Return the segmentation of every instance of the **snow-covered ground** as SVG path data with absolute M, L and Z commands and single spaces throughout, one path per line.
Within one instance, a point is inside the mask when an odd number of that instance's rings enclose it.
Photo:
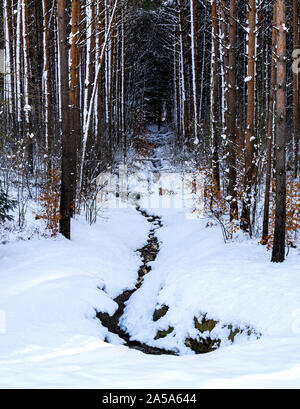
M 187 219 L 185 209 L 147 209 L 149 213 L 162 216 L 163 227 L 156 232 L 160 242 L 160 251 L 142 285 L 129 300 L 122 322 L 134 339 L 156 346 L 179 349 L 181 356 L 150 356 L 121 345 L 121 340 L 104 328 L 96 317 L 96 310 L 113 314 L 117 306 L 113 299 L 125 290 L 135 286 L 141 261 L 135 250 L 145 245 L 151 225 L 134 207 L 105 210 L 95 225 L 89 226 L 81 216 L 72 223 L 72 242 L 61 237 L 14 241 L 0 247 L 0 387 L 13 388 L 250 388 L 300 388 L 300 270 L 298 250 L 291 250 L 286 263 L 270 264 L 270 254 L 254 240 L 244 239 L 225 244 L 219 226 L 206 227 L 207 219 Z M 218 350 L 206 354 L 196 355 L 183 343 L 186 337 L 195 335 L 194 319 L 202 313 L 220 322 L 216 335 L 225 340 L 222 325 L 249 326 L 262 336 L 258 339 L 254 337 L 238 337 L 234 343 L 224 342 Z M 153 310 L 161 305 L 168 305 L 169 309 L 166 315 L 156 322 L 152 320 Z M 153 341 L 156 331 L 173 326 L 175 330 L 164 338 Z
M 189 352 L 183 342 L 187 336 L 196 336 L 193 318 L 207 312 L 207 319 L 213 319 L 221 322 L 214 330 L 214 336 L 225 339 L 228 329 L 221 329 L 227 323 L 239 328 L 251 327 L 256 334 L 262 334 L 264 338 L 280 336 L 293 337 L 300 334 L 300 273 L 299 258 L 296 251 L 291 252 L 285 263 L 281 264 L 270 263 L 270 255 L 263 246 L 258 245 L 253 239 L 224 244 L 220 226 L 206 228 L 207 219 L 195 220 L 187 219 L 184 211 L 176 210 L 157 210 L 156 213 L 161 214 L 164 225 L 157 233 L 161 242 L 159 255 L 152 265 L 152 271 L 145 277 L 143 286 L 130 298 L 123 322 L 132 335 L 140 341 L 167 348 L 171 346 L 183 353 Z M 153 322 L 152 316 L 155 308 L 164 305 L 170 306 L 168 312 L 159 321 Z M 152 342 L 157 330 L 163 330 L 173 326 L 176 330 L 165 338 Z M 237 337 L 234 342 L 245 342 Z
M 108 344 L 102 341 L 108 332 L 95 317 L 95 309 L 113 313 L 115 304 L 111 299 L 123 290 L 134 286 L 140 261 L 134 250 L 145 243 L 149 226 L 145 219 L 133 209 L 112 210 L 95 225 L 91 227 L 81 220 L 75 221 L 73 229 L 74 240 L 70 242 L 62 238 L 12 243 L 0 247 L 1 270 L 0 274 L 1 310 L 5 312 L 6 326 L 3 321 L 0 339 L 0 387 L 11 387 L 159 388 L 250 387 L 300 387 L 300 326 L 299 322 L 300 300 L 299 294 L 300 282 L 299 266 L 296 254 L 291 253 L 286 263 L 279 265 L 269 264 L 269 258 L 260 247 L 251 242 L 226 245 L 222 242 L 221 232 L 214 228 L 205 229 L 200 221 L 186 220 L 179 212 L 168 219 L 167 211 L 163 217 L 165 224 L 160 233 L 161 251 L 143 285 L 132 297 L 126 314 L 134 332 L 147 335 L 154 329 L 149 318 L 157 301 L 171 305 L 166 318 L 182 331 L 190 329 L 193 315 L 202 310 L 225 321 L 248 322 L 261 330 L 263 337 L 258 340 L 240 342 L 205 355 L 161 356 L 149 356 L 123 346 Z M 110 341 L 118 343 L 114 336 Z

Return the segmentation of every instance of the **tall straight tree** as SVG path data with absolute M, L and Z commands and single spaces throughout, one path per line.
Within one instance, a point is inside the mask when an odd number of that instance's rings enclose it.
M 49 145 L 52 141 L 50 140 L 49 135 L 50 130 L 49 123 L 51 123 L 50 94 L 51 89 L 50 74 L 50 62 L 49 39 L 49 8 L 47 0 L 42 0 L 43 16 L 43 68 L 44 74 L 42 79 L 43 83 L 43 101 L 44 109 L 45 143 L 45 149 L 48 155 L 50 152 Z
M 180 67 L 181 89 L 181 110 L 182 116 L 181 114 L 182 129 L 181 129 L 184 141 L 188 138 L 188 128 L 187 121 L 188 123 L 187 113 L 188 115 L 187 108 L 186 85 L 186 74 L 184 54 L 185 54 L 185 37 L 184 32 L 185 34 L 184 23 L 184 4 L 183 0 L 177 0 L 178 13 L 179 21 L 180 46 Z
M 71 158 L 71 170 L 70 168 L 71 176 L 73 202 L 75 197 L 76 187 L 76 176 L 77 154 L 77 144 L 80 132 L 80 111 L 79 103 L 80 96 L 79 91 L 80 87 L 79 78 L 80 47 L 79 42 L 81 18 L 81 0 L 72 0 L 71 7 L 71 45 L 69 53 L 70 86 L 69 91 L 69 144 L 72 146 L 69 146 Z M 74 208 L 74 202 L 71 206 Z
M 191 27 L 191 41 L 192 75 L 193 102 L 194 124 L 194 137 L 197 141 L 198 133 L 198 111 L 197 94 L 198 96 L 197 87 L 197 80 L 198 76 L 197 67 L 197 29 L 196 18 L 197 20 L 196 11 L 196 0 L 190 0 Z
M 228 78 L 227 107 L 228 106 L 226 118 L 228 141 L 227 139 L 229 157 L 228 155 L 228 164 L 229 172 L 228 176 L 229 180 L 228 187 L 228 194 L 230 198 L 230 219 L 233 220 L 238 218 L 237 190 L 236 181 L 237 177 L 236 162 L 236 84 L 236 55 L 237 31 L 236 0 L 230 0 L 230 19 L 229 38 L 230 44 L 228 52 Z
M 123 147 L 124 161 L 126 157 L 127 141 L 126 134 L 125 111 L 125 56 L 126 51 L 125 46 L 126 39 L 125 26 L 125 9 L 124 4 L 122 10 L 121 33 L 121 87 L 121 126 L 123 142 Z
M 276 2 L 274 2 L 273 7 L 273 15 L 272 38 L 271 61 L 271 73 L 270 84 L 269 101 L 268 105 L 269 109 L 268 116 L 267 143 L 266 174 L 265 194 L 264 203 L 264 208 L 263 227 L 262 238 L 261 243 L 265 245 L 268 241 L 269 231 L 269 219 L 270 197 L 271 182 L 272 162 L 272 152 L 274 132 L 274 123 L 276 100 L 275 90 L 276 80 L 276 50 L 277 32 L 276 28 L 277 20 L 276 13 L 277 11 Z
M 22 8 L 22 35 L 23 41 L 22 45 L 23 57 L 23 73 L 24 95 L 24 101 L 25 105 L 23 109 L 24 109 L 25 113 L 25 124 L 24 135 L 27 140 L 27 160 L 28 168 L 31 173 L 33 172 L 33 145 L 32 136 L 30 130 L 30 123 L 31 101 L 29 97 L 29 91 L 31 84 L 31 77 L 29 55 L 29 38 L 28 15 L 28 0 L 22 0 L 21 4 Z
M 6 61 L 5 62 L 5 69 L 7 73 L 5 76 L 6 77 L 5 86 L 5 104 L 8 108 L 8 113 L 7 117 L 9 122 L 10 122 L 12 114 L 15 110 L 14 101 L 14 95 L 13 91 L 14 87 L 13 74 L 13 51 L 11 42 L 13 29 L 12 24 L 12 9 L 11 0 L 4 0 L 3 8 L 4 20 L 4 38 L 3 45 L 5 48 Z
M 272 262 L 283 262 L 285 258 L 285 234 L 286 212 L 286 4 L 285 0 L 276 0 L 277 25 L 276 23 L 277 33 L 277 95 L 276 93 L 277 104 L 276 115 L 277 113 L 276 142 L 275 150 L 276 154 L 276 201 L 274 238 L 272 254 Z
M 69 107 L 70 101 L 69 88 L 69 63 L 68 40 L 68 34 L 67 30 L 68 26 L 67 8 L 66 0 L 58 0 L 57 6 L 58 18 L 59 62 L 60 60 L 59 72 L 61 111 L 61 127 L 62 149 L 62 170 L 61 179 L 60 224 L 60 231 L 67 239 L 71 239 L 71 220 L 74 210 L 74 204 L 76 185 L 76 158 L 77 152 L 75 131 L 74 133 L 69 125 L 74 123 L 70 121 L 70 111 Z M 72 10 L 77 7 L 78 0 L 72 0 Z
M 298 172 L 298 167 L 299 145 L 299 133 L 300 129 L 299 122 L 299 75 L 298 70 L 294 69 L 293 72 L 293 122 L 294 144 L 294 177 L 297 178 Z M 298 4 L 299 0 L 293 0 L 293 43 L 294 55 L 295 60 L 298 56 L 299 44 L 299 35 L 298 12 Z
M 218 133 L 219 129 L 218 116 L 219 109 L 218 108 L 218 87 L 219 83 L 218 76 L 218 52 L 219 46 L 217 37 L 218 31 L 217 0 L 213 0 L 212 2 L 211 19 L 212 17 L 211 48 L 211 114 L 211 128 L 212 150 L 212 163 L 213 177 L 216 187 L 219 192 L 220 188 L 220 183 L 219 160 L 219 150 L 218 141 L 219 137 Z
M 254 141 L 256 140 L 254 127 L 255 107 L 255 78 L 256 38 L 256 0 L 250 0 L 247 2 L 248 30 L 248 66 L 246 82 L 247 82 L 247 104 L 246 127 L 245 156 L 245 166 L 243 207 L 241 217 L 241 227 L 245 232 L 249 232 L 252 236 L 252 231 L 250 217 L 251 195 L 253 175 L 254 165 Z

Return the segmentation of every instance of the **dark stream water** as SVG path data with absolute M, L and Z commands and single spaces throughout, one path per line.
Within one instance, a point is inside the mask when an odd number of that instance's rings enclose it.
M 147 220 L 152 226 L 148 236 L 148 240 L 146 245 L 136 251 L 140 253 L 142 263 L 138 272 L 138 280 L 135 289 L 125 291 L 113 300 L 118 304 L 118 308 L 112 317 L 106 313 L 98 312 L 97 317 L 106 328 L 111 332 L 117 335 L 126 342 L 124 344 L 130 348 L 135 349 L 147 354 L 160 355 L 165 354 L 172 355 L 176 355 L 175 352 L 149 346 L 145 344 L 130 339 L 130 335 L 123 330 L 119 325 L 119 321 L 124 312 L 125 307 L 127 302 L 135 291 L 141 287 L 144 276 L 151 271 L 151 267 L 147 264 L 155 260 L 159 251 L 159 242 L 154 232 L 162 226 L 161 218 L 158 216 L 152 216 L 138 207 L 137 209 Z

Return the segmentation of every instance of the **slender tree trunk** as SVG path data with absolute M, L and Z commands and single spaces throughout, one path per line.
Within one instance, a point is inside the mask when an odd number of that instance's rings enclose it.
M 124 161 L 124 163 L 126 159 L 127 147 L 126 128 L 125 107 L 125 92 L 126 88 L 125 83 L 125 56 L 126 50 L 125 43 L 126 39 L 125 26 L 125 10 L 123 6 L 122 12 L 121 35 L 121 124 L 123 144 Z
M 74 210 L 74 204 L 76 185 L 76 148 L 75 132 L 71 132 L 71 122 L 73 127 L 73 121 L 70 121 L 69 96 L 69 64 L 68 41 L 68 35 L 67 30 L 68 24 L 66 4 L 66 0 L 58 0 L 58 33 L 59 45 L 60 65 L 59 70 L 60 74 L 61 110 L 61 127 L 62 149 L 62 162 L 61 185 L 61 191 L 60 212 L 61 216 L 60 225 L 60 231 L 67 239 L 71 239 L 71 220 Z M 79 0 L 72 0 L 72 12 L 78 5 Z
M 269 106 L 268 122 L 267 139 L 267 152 L 266 175 L 265 195 L 264 202 L 264 216 L 263 221 L 262 244 L 267 244 L 269 233 L 269 218 L 270 196 L 271 181 L 272 167 L 272 152 L 274 133 L 274 120 L 276 100 L 275 95 L 276 73 L 276 37 L 277 39 L 276 25 L 277 21 L 276 16 L 276 5 L 274 1 L 273 12 L 272 42 L 271 55 L 271 77 L 270 81 Z
M 230 45 L 228 53 L 228 81 L 229 85 L 228 90 L 228 100 L 227 104 L 228 108 L 226 121 L 227 125 L 228 139 L 228 162 L 229 172 L 228 176 L 229 180 L 228 187 L 228 195 L 230 198 L 230 220 L 237 219 L 238 217 L 237 190 L 237 185 L 236 180 L 237 176 L 236 163 L 236 100 L 237 96 L 236 87 L 236 29 L 237 31 L 236 22 L 237 17 L 236 14 L 236 0 L 230 0 L 230 26 L 229 33 Z
M 4 79 L 5 87 L 4 86 L 5 92 L 5 101 L 7 105 L 7 119 L 10 124 L 12 112 L 13 114 L 15 110 L 13 92 L 14 87 L 12 69 L 13 65 L 12 46 L 12 29 L 11 6 L 11 0 L 4 0 L 3 8 L 4 20 L 4 45 L 6 57 L 5 64 L 5 68 L 6 74 Z
M 43 70 L 44 71 L 43 78 L 44 113 L 45 135 L 45 149 L 48 156 L 51 150 L 50 145 L 52 141 L 49 140 L 49 132 L 51 128 L 48 123 L 51 123 L 50 95 L 51 88 L 50 77 L 50 63 L 49 40 L 49 15 L 48 0 L 43 0 L 42 4 L 43 8 Z
M 184 7 L 183 0 L 178 0 L 179 12 L 179 22 L 180 44 L 180 58 L 181 80 L 181 97 L 182 127 L 182 136 L 185 144 L 189 136 L 187 118 L 187 107 L 186 86 L 186 82 L 185 65 L 184 60 L 185 40 L 184 31 L 185 33 L 184 24 Z
M 191 25 L 191 49 L 192 67 L 193 101 L 194 125 L 194 137 L 196 141 L 198 138 L 198 111 L 197 94 L 198 96 L 197 87 L 197 80 L 198 76 L 197 63 L 197 47 L 196 24 L 196 18 L 197 20 L 196 11 L 196 7 L 195 0 L 190 0 Z
M 74 184 L 73 189 L 74 201 L 76 190 L 76 177 L 77 155 L 77 148 L 80 132 L 80 111 L 79 102 L 80 98 L 79 91 L 79 74 L 80 52 L 79 38 L 81 19 L 81 4 L 80 0 L 72 0 L 71 23 L 71 35 L 70 62 L 69 61 L 70 72 L 69 107 L 70 133 L 69 135 L 71 147 L 72 163 L 72 173 L 74 173 L 74 177 L 72 181 Z
M 298 167 L 299 145 L 299 134 L 300 130 L 299 121 L 299 75 L 298 70 L 293 70 L 293 123 L 294 145 L 294 177 L 297 178 L 298 172 Z M 293 0 L 293 46 L 294 50 L 299 50 L 299 34 L 298 11 L 298 0 Z M 297 58 L 295 55 L 295 59 Z
M 17 5 L 16 29 L 15 42 L 14 46 L 15 48 L 15 81 L 16 87 L 15 92 L 16 98 L 17 114 L 18 130 L 21 135 L 22 110 L 22 62 L 21 58 L 22 56 L 21 52 L 22 46 L 21 38 L 22 26 L 22 18 L 21 20 L 22 15 L 21 0 L 18 0 Z
M 102 87 L 101 89 L 102 81 L 102 72 L 100 69 L 99 72 L 97 82 L 97 94 L 95 97 L 95 104 L 97 107 L 97 140 L 96 142 L 98 158 L 96 159 L 100 160 L 102 156 L 101 147 L 101 142 L 103 141 L 102 134 Z M 97 47 L 97 57 L 95 60 L 95 72 L 97 69 L 98 64 L 101 66 L 101 53 L 103 40 L 102 29 L 103 29 L 102 24 L 103 2 L 99 0 L 97 11 Z
M 248 0 L 248 26 L 249 30 L 248 37 L 248 61 L 247 84 L 247 104 L 246 127 L 245 163 L 244 190 L 243 208 L 241 218 L 241 227 L 245 232 L 249 232 L 250 236 L 252 235 L 252 231 L 250 218 L 251 196 L 252 185 L 254 166 L 254 142 L 256 138 L 254 127 L 255 105 L 255 73 L 256 41 L 256 36 L 255 32 L 256 26 L 256 0 Z
M 178 61 L 177 54 L 178 56 L 177 43 L 177 34 L 178 29 L 176 19 L 175 17 L 174 21 L 173 44 L 173 117 L 175 132 L 175 143 L 174 147 L 175 153 L 177 150 L 177 142 L 179 134 L 180 120 L 179 115 L 178 117 L 179 112 L 178 101 L 178 68 L 177 70 L 178 65 Z
M 206 28 L 208 16 L 206 9 L 205 10 L 203 34 L 203 38 L 202 47 L 203 48 L 202 53 L 202 61 L 201 74 L 200 85 L 199 106 L 199 123 L 200 125 L 203 116 L 202 113 L 203 109 L 204 89 L 205 66 L 206 46 Z
M 27 164 L 29 172 L 32 173 L 33 171 L 33 145 L 32 136 L 30 131 L 31 113 L 32 108 L 31 105 L 31 99 L 29 94 L 29 90 L 31 86 L 31 77 L 30 73 L 31 71 L 29 57 L 29 42 L 28 19 L 28 0 L 21 0 L 22 8 L 22 27 L 23 49 L 23 73 L 24 95 L 24 101 L 25 125 L 26 148 L 27 154 Z
M 218 78 L 218 49 L 219 47 L 217 38 L 218 32 L 217 5 L 217 0 L 213 0 L 212 5 L 212 30 L 211 69 L 211 127 L 212 149 L 212 159 L 213 179 L 216 185 L 217 190 L 220 191 L 220 182 L 219 159 L 219 139 L 218 102 L 218 87 L 219 83 Z
M 85 20 L 86 42 L 85 75 L 84 87 L 83 118 L 83 129 L 85 129 L 87 121 L 88 113 L 89 102 L 91 94 L 92 88 L 92 72 L 91 68 L 92 62 L 92 51 L 93 53 L 92 40 L 94 34 L 92 30 L 92 5 L 90 1 L 88 1 L 85 8 Z M 87 135 L 87 139 L 89 139 L 89 135 Z
M 285 0 L 277 0 L 277 59 L 277 107 L 276 111 L 277 117 L 276 140 L 276 202 L 274 238 L 272 256 L 272 262 L 283 262 L 285 258 L 285 234 L 286 212 L 286 4 Z

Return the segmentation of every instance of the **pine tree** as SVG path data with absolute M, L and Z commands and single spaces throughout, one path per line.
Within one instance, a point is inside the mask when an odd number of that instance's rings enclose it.
M 57 5 L 58 17 L 58 34 L 59 42 L 60 64 L 60 72 L 61 102 L 61 108 L 62 120 L 61 127 L 62 149 L 61 195 L 60 208 L 61 219 L 60 220 L 60 233 L 64 235 L 67 239 L 71 239 L 71 221 L 74 211 L 74 204 L 76 184 L 76 161 L 77 157 L 76 146 L 76 136 L 71 129 L 70 114 L 69 83 L 68 79 L 69 75 L 68 31 L 67 30 L 68 25 L 67 21 L 66 0 L 60 0 Z M 73 0 L 72 5 L 77 3 Z
M 241 227 L 245 232 L 249 232 L 250 236 L 252 235 L 252 228 L 250 218 L 251 196 L 252 184 L 254 168 L 254 141 L 256 140 L 255 131 L 255 83 L 256 61 L 256 29 L 257 9 L 256 0 L 249 0 L 247 7 L 248 29 L 248 39 L 247 43 L 248 53 L 247 76 L 247 110 L 246 119 L 245 142 L 245 164 L 244 187 L 244 191 L 243 206 L 241 218 Z
M 277 107 L 276 111 L 277 117 L 276 140 L 276 167 L 276 202 L 274 238 L 272 256 L 272 262 L 283 262 L 285 258 L 285 245 L 286 223 L 286 27 L 286 5 L 285 0 L 277 0 L 277 28 L 278 32 L 277 37 L 277 96 Z

